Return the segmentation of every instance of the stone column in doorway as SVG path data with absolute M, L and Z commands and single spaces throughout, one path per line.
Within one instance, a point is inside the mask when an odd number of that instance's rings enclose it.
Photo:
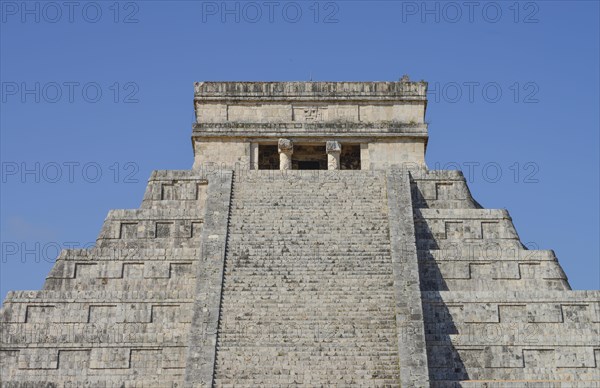
M 340 164 L 341 144 L 336 141 L 327 141 L 326 145 L 326 149 L 328 161 L 328 170 L 338 170 L 341 168 Z
M 279 139 L 278 144 L 278 149 L 280 157 L 280 170 L 290 170 L 292 167 L 293 141 L 289 139 Z

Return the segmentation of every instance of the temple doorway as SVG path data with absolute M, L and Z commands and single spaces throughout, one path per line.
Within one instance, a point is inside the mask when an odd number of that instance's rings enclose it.
M 258 149 L 258 170 L 279 170 L 280 166 L 278 149 L 277 145 L 259 144 Z
M 294 144 L 293 152 L 291 158 L 291 170 L 328 170 L 328 161 L 325 144 Z M 278 170 L 280 167 L 280 157 L 277 144 L 258 144 L 258 170 Z M 340 170 L 361 170 L 361 151 L 360 144 L 347 144 L 342 144 L 340 158 Z
M 292 155 L 292 170 L 327 170 L 327 157 L 325 144 L 321 145 L 294 145 L 294 151 Z
M 361 153 L 360 144 L 342 144 L 342 148 L 340 158 L 340 170 L 361 170 Z

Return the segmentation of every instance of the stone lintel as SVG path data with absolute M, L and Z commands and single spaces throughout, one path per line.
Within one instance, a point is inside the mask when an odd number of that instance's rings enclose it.
M 223 139 L 240 139 L 262 141 L 276 141 L 280 138 L 285 138 L 313 142 L 327 141 L 333 138 L 346 141 L 362 143 L 406 139 L 413 139 L 428 143 L 427 124 L 415 125 L 409 125 L 397 123 L 388 125 L 352 123 L 340 123 L 333 125 L 323 123 L 315 124 L 304 124 L 292 123 L 286 124 L 260 123 L 256 124 L 244 123 L 225 123 L 211 124 L 206 123 L 202 124 L 194 124 L 192 139 L 218 138 Z
M 419 140 L 427 144 L 428 140 L 428 136 L 423 134 L 397 135 L 399 134 L 367 134 L 363 135 L 355 133 L 308 133 L 260 132 L 247 132 L 233 133 L 229 136 L 224 136 L 223 133 L 215 132 L 194 132 L 192 138 L 200 140 L 219 139 L 219 141 L 240 141 L 263 142 L 269 143 L 270 142 L 277 143 L 278 139 L 282 137 L 292 139 L 296 142 L 300 141 L 310 143 L 314 142 L 316 143 L 325 142 L 332 137 L 337 137 L 340 141 L 358 143 L 366 143 L 381 142 L 399 140 Z

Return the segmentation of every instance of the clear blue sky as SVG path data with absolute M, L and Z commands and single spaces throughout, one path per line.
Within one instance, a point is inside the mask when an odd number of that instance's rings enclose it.
M 469 9 L 463 2 L 420 2 L 384 1 L 294 2 L 228 2 L 225 10 L 220 2 L 182 1 L 79 2 L 70 9 L 61 2 L 0 1 L 2 103 L 1 108 L 1 158 L 2 162 L 0 298 L 10 289 L 40 289 L 59 247 L 88 245 L 94 242 L 109 208 L 138 208 L 152 169 L 188 169 L 192 166 L 191 125 L 193 118 L 193 81 L 208 80 L 396 80 L 406 73 L 413 79 L 429 81 L 431 90 L 427 116 L 431 131 L 427 159 L 430 168 L 464 168 L 475 198 L 487 208 L 508 208 L 522 240 L 542 249 L 554 249 L 575 290 L 600 288 L 599 241 L 599 2 L 589 1 L 478 2 Z M 21 176 L 24 169 L 40 171 Z

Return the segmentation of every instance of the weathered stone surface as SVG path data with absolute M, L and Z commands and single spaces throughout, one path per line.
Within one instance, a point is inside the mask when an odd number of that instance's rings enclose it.
M 427 132 L 425 121 L 426 83 L 403 78 L 399 83 L 201 83 L 195 84 L 196 123 L 192 132 L 196 159 L 192 171 L 153 171 L 140 208 L 109 211 L 94 248 L 62 251 L 41 290 L 9 292 L 0 312 L 0 387 L 277 387 L 282 386 L 491 387 L 600 387 L 600 291 L 572 291 L 554 252 L 524 248 L 507 210 L 483 209 L 472 197 L 461 172 L 427 170 L 424 161 Z M 262 146 L 263 166 L 283 169 L 258 171 Z M 364 171 L 339 170 L 340 166 L 353 166 Z M 291 168 L 322 169 L 296 172 Z
M 327 141 L 326 146 L 326 150 L 328 158 L 328 170 L 340 170 L 340 158 L 342 149 L 340 143 L 336 141 Z
M 292 167 L 292 156 L 294 149 L 293 145 L 293 141 L 288 139 L 278 139 L 278 150 L 280 157 L 280 170 L 290 170 Z
M 110 212 L 101 231 L 96 247 L 85 250 L 64 250 L 46 280 L 43 292 L 9 292 L 0 314 L 0 379 L 3 387 L 58 386 L 92 386 L 96 387 L 141 386 L 181 386 L 186 366 L 186 354 L 189 343 L 199 258 L 206 196 L 202 191 L 209 178 L 192 171 L 158 171 L 153 173 L 141 208 L 137 210 L 119 210 Z
M 299 144 L 322 144 L 334 138 L 347 143 L 359 144 L 367 150 L 362 158 L 362 169 L 380 170 L 408 163 L 424 166 L 424 158 L 427 141 L 427 124 L 425 120 L 427 82 L 293 82 L 273 83 L 231 82 L 205 82 L 195 84 L 195 105 L 196 121 L 192 134 L 195 156 L 194 170 L 207 164 L 216 163 L 224 168 L 259 169 L 253 161 L 258 157 L 251 153 L 261 144 L 267 144 L 283 137 Z M 290 153 L 283 153 L 283 157 L 286 161 Z
M 421 300 L 419 284 L 419 273 L 414 225 L 412 221 L 413 215 L 409 172 L 400 170 L 391 170 L 386 173 L 390 228 L 390 241 L 392 253 L 392 263 L 394 271 L 394 279 L 397 327 L 399 342 L 401 381 L 404 385 L 415 387 L 427 387 L 429 382 Z
M 226 245 L 231 200 L 232 178 L 233 173 L 229 171 L 223 171 L 209 179 L 208 184 L 205 219 L 205 223 L 200 240 L 201 252 L 196 279 L 194 310 L 189 341 L 185 382 L 186 387 L 210 387 L 213 380 L 215 360 L 217 351 L 216 347 L 222 298 L 223 276 L 227 244 Z
M 235 177 L 234 184 L 219 337 L 215 381 L 217 386 L 233 386 L 344 385 L 400 386 L 393 273 L 388 236 L 389 232 L 384 174 L 380 172 L 347 171 L 340 177 L 319 171 L 252 171 Z

